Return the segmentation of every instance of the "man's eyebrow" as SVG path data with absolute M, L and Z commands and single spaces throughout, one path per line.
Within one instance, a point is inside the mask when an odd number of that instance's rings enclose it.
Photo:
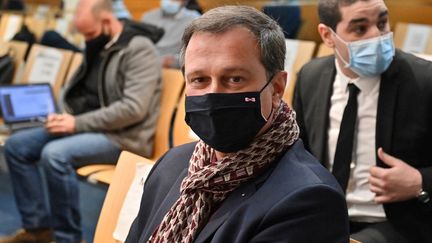
M 388 10 L 386 10 L 382 11 L 379 15 L 379 19 L 380 18 L 388 16 Z
M 368 22 L 368 19 L 366 18 L 356 18 L 358 19 L 354 19 L 350 20 L 349 25 L 351 25 L 364 22 Z
M 368 22 L 368 18 L 359 18 L 355 19 L 352 19 L 349 23 L 349 25 L 354 24 L 366 22 Z M 388 16 L 388 10 L 386 10 L 382 11 L 379 15 L 379 19 L 380 18 Z
M 243 72 L 250 73 L 251 71 L 249 69 L 241 67 L 231 67 L 227 68 L 224 68 L 223 71 L 228 73 L 235 72 Z

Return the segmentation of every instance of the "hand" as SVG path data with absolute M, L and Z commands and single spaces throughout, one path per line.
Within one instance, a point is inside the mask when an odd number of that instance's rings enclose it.
M 385 203 L 402 201 L 411 199 L 417 196 L 422 187 L 422 177 L 419 171 L 415 168 L 409 165 L 403 161 L 384 152 L 382 148 L 378 148 L 378 157 L 391 168 L 383 168 L 375 166 L 370 169 L 369 184 L 370 182 L 370 190 L 376 194 L 375 202 L 380 203 Z
M 69 114 L 65 113 L 63 114 L 52 114 L 48 115 L 47 120 L 45 126 L 49 133 L 56 134 L 71 134 L 75 132 L 75 117 Z

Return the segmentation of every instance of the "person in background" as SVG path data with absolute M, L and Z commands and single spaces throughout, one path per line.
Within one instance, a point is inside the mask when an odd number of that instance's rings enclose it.
M 304 148 L 299 136 L 299 128 L 295 120 L 295 113 L 282 99 L 288 75 L 284 70 L 285 50 L 285 39 L 280 26 L 268 16 L 252 7 L 240 6 L 226 6 L 210 10 L 190 24 L 183 35 L 182 60 L 186 84 L 186 122 L 200 138 L 200 142 L 183 145 L 170 150 L 156 163 L 145 184 L 139 212 L 130 230 L 126 243 L 161 242 L 240 242 L 308 242 L 345 243 L 349 242 L 348 218 L 344 195 L 333 176 L 311 155 Z
M 52 114 L 48 116 L 44 127 L 27 129 L 16 132 L 7 140 L 4 148 L 5 158 L 8 165 L 15 198 L 21 217 L 23 229 L 19 230 L 15 235 L 1 239 L 0 243 L 27 242 L 43 243 L 54 242 L 77 243 L 83 239 L 80 216 L 78 182 L 75 172 L 75 167 L 83 163 L 116 163 L 121 150 L 128 150 L 143 156 L 151 156 L 156 122 L 158 117 L 161 86 L 161 67 L 152 60 L 157 59 L 157 52 L 153 42 L 157 41 L 163 33 L 156 33 L 152 35 L 147 31 L 121 22 L 115 17 L 110 0 L 80 0 L 73 20 L 77 29 L 84 37 L 86 41 L 85 57 L 83 63 L 65 88 L 63 100 L 65 112 L 61 114 Z M 41 170 L 45 176 L 41 177 Z
M 142 22 L 152 24 L 164 29 L 165 33 L 161 40 L 156 45 L 157 48 L 161 57 L 162 66 L 168 68 L 179 68 L 179 54 L 181 46 L 181 38 L 186 27 L 193 20 L 201 15 L 196 11 L 185 8 L 186 0 L 161 0 L 159 8 L 152 10 L 144 14 L 142 18 Z
M 432 63 L 395 49 L 389 23 L 389 12 L 383 0 L 319 0 L 318 7 L 320 22 L 318 30 L 325 44 L 334 49 L 334 55 L 316 59 L 305 65 L 299 73 L 293 102 L 301 132 L 300 133 L 307 148 L 333 172 L 346 194 L 352 237 L 364 243 L 389 243 L 432 242 L 432 203 L 430 199 L 432 191 L 432 115 L 432 84 L 430 78 L 432 74 Z
M 196 0 L 187 0 L 185 6 L 187 9 L 194 10 L 200 13 L 201 15 L 203 12 L 203 10 L 199 4 Z
M 119 20 L 122 20 L 131 19 L 131 15 L 129 11 L 125 5 L 123 0 L 112 0 L 113 10 L 116 16 Z

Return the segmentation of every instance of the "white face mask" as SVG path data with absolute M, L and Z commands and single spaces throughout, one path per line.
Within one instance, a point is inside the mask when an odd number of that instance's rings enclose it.
M 161 0 L 161 5 L 160 5 L 163 12 L 168 15 L 174 15 L 179 12 L 182 6 L 181 2 L 180 1 L 166 0 Z
M 361 77 L 373 77 L 382 74 L 390 65 L 393 59 L 395 53 L 395 49 L 393 41 L 393 33 L 391 32 L 380 36 L 367 39 L 350 42 L 345 41 L 330 28 L 328 29 L 343 43 L 346 45 L 349 55 L 349 60 L 345 60 L 337 49 L 335 47 L 335 52 L 339 57 L 341 61 L 345 64 L 345 68 L 350 68 L 354 72 Z

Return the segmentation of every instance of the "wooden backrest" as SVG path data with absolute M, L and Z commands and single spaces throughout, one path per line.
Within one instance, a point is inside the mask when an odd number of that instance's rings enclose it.
M 81 64 L 82 64 L 83 59 L 83 55 L 84 54 L 77 52 L 73 54 L 65 80 L 64 85 L 68 82 L 78 69 Z
M 177 146 L 194 141 L 200 140 L 199 139 L 196 134 L 194 134 L 190 127 L 186 124 L 185 119 L 185 99 L 186 97 L 184 91 L 183 93 L 177 107 L 177 111 L 176 111 L 171 132 L 173 146 Z
M 359 241 L 355 240 L 351 238 L 350 239 L 350 243 L 362 243 Z
M 10 41 L 14 35 L 18 32 L 21 27 L 23 22 L 23 18 L 22 15 L 5 13 L 4 15 L 3 13 L 0 19 L 0 40 L 5 41 Z
M 160 108 L 160 115 L 158 119 L 154 142 L 154 149 L 152 159 L 156 160 L 164 153 L 169 149 L 169 132 L 171 124 L 171 118 L 174 111 L 177 105 L 179 97 L 182 92 L 184 85 L 184 81 L 183 76 L 181 71 L 177 69 L 163 69 L 162 74 L 162 79 L 163 83 L 162 90 Z
M 135 174 L 136 164 L 141 162 L 146 163 L 153 164 L 154 162 L 138 155 L 125 151 L 123 151 L 120 156 L 115 169 L 113 179 L 108 189 L 103 205 L 98 221 L 95 233 L 94 240 L 95 243 L 113 243 L 117 242 L 113 237 L 113 233 L 115 229 L 121 208 L 129 188 L 134 178 Z
M 18 41 L 14 41 L 4 42 L 0 40 L 0 53 L 4 53 L 6 51 L 11 51 L 11 53 L 14 59 L 15 68 L 13 81 L 14 83 L 17 79 L 22 64 L 23 64 L 24 60 L 25 52 L 26 54 L 28 48 L 28 44 L 25 42 Z
M 144 13 L 155 8 L 158 8 L 160 5 L 160 0 L 144 0 L 146 1 L 140 0 L 124 0 L 125 5 L 128 9 L 135 20 L 140 20 L 142 17 L 143 13 Z
M 290 105 L 292 104 L 293 92 L 294 92 L 295 84 L 297 73 L 301 68 L 305 64 L 310 61 L 313 55 L 315 49 L 316 43 L 312 41 L 294 40 L 290 40 L 286 40 L 287 51 L 285 63 L 285 69 L 288 73 L 288 80 L 284 94 L 283 99 Z
M 55 96 L 58 98 L 66 77 L 66 75 L 72 56 L 73 52 L 71 51 L 44 46 L 38 44 L 34 44 L 31 49 L 29 56 L 26 63 L 22 80 L 22 83 L 33 83 L 48 82 L 52 85 Z
M 400 22 L 396 24 L 394 31 L 394 39 L 395 47 L 403 50 L 407 52 L 417 53 L 432 54 L 432 25 L 416 24 L 404 23 Z

